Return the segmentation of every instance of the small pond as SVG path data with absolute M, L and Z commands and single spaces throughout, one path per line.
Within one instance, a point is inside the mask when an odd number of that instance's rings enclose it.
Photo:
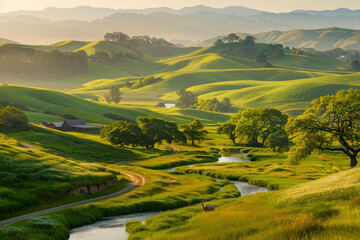
M 175 106 L 175 104 L 171 103 L 165 103 L 165 107 L 168 108 L 176 107 Z

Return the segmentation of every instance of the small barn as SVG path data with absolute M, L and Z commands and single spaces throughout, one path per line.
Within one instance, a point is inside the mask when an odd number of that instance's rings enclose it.
M 52 122 L 50 123 L 42 122 L 41 125 L 46 127 L 63 131 L 80 132 L 97 132 L 101 130 L 102 126 L 92 125 L 87 125 L 87 124 L 84 120 L 80 119 L 75 119 L 71 120 L 67 120 L 63 122 Z

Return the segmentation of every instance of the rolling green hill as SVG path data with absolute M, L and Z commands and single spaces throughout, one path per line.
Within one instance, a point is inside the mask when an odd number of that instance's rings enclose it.
M 46 111 L 53 111 L 60 114 L 64 114 L 69 113 L 90 123 L 107 124 L 114 122 L 114 120 L 102 116 L 107 113 L 115 113 L 127 118 L 135 120 L 139 116 L 145 116 L 152 115 L 180 123 L 184 123 L 193 120 L 192 114 L 187 115 L 179 113 L 172 114 L 162 113 L 139 107 L 128 107 L 88 101 L 71 95 L 50 90 L 35 88 L 15 86 L 0 86 L 0 102 L 5 100 L 13 104 L 16 103 L 23 105 L 36 112 L 29 112 L 30 122 L 37 123 L 44 121 L 60 120 L 58 117 L 46 114 Z M 231 117 L 224 114 L 207 114 L 205 111 L 203 115 L 201 111 L 196 111 L 198 116 L 199 117 L 206 122 L 211 123 L 219 122 L 219 119 L 223 120 Z
M 282 44 L 285 46 L 300 48 L 313 48 L 317 50 L 328 50 L 336 48 L 342 48 L 348 50 L 360 49 L 360 31 L 356 30 L 340 28 L 334 28 L 315 29 L 309 30 L 300 29 L 285 31 L 272 31 L 253 34 L 257 39 L 258 42 L 267 43 L 271 43 Z M 213 44 L 218 38 L 222 38 L 222 36 L 212 38 L 202 42 L 198 46 L 209 46 Z M 247 33 L 238 33 L 239 36 L 243 38 L 246 37 Z
M 294 114 L 298 114 L 305 110 L 303 109 L 309 105 L 312 100 L 321 96 L 335 94 L 338 90 L 353 88 L 360 88 L 360 74 L 350 74 L 352 75 L 338 76 L 328 76 L 304 79 L 291 80 L 283 82 L 279 81 L 245 81 L 223 82 L 196 86 L 188 89 L 198 95 L 200 99 L 207 99 L 216 97 L 220 100 L 226 97 L 230 99 L 233 104 L 241 108 L 265 106 L 277 107 L 278 108 Z M 163 97 L 174 100 L 177 96 L 173 94 Z

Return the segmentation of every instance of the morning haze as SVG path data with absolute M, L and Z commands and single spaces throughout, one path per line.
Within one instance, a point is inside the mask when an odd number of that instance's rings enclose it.
M 1 1 L 0 26 L 0 240 L 211 240 L 215 239 L 232 240 L 300 240 L 358 239 L 360 232 L 360 170 L 358 162 L 360 150 L 360 8 L 358 1 L 191 1 L 18 1 Z

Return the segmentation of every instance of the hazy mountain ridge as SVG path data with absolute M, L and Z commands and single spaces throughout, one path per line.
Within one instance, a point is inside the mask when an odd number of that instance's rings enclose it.
M 300 48 L 313 48 L 317 50 L 328 50 L 336 48 L 342 48 L 348 50 L 360 49 L 360 30 L 356 30 L 337 28 L 327 28 L 323 29 L 306 30 L 300 29 L 285 31 L 273 31 L 260 33 L 256 34 L 251 34 L 256 37 L 258 42 L 283 44 L 285 46 Z M 213 38 L 211 38 L 196 45 L 201 46 L 209 46 L 213 44 L 216 40 L 224 36 L 218 36 Z M 237 33 L 240 37 L 244 38 L 250 33 Z
M 62 20 L 68 20 L 91 21 L 96 19 L 100 19 L 111 15 L 117 13 L 124 13 L 147 14 L 155 13 L 160 12 L 180 15 L 189 14 L 200 12 L 205 12 L 221 14 L 229 14 L 243 16 L 248 16 L 263 13 L 263 11 L 257 10 L 239 6 L 231 6 L 224 8 L 214 8 L 206 6 L 200 5 L 191 7 L 187 7 L 177 10 L 166 7 L 155 8 L 137 9 L 120 9 L 102 8 L 98 8 L 87 6 L 81 6 L 73 8 L 59 8 L 49 7 L 42 10 L 34 11 L 21 10 L 4 13 L 1 13 L 0 16 L 30 16 L 42 18 L 49 20 L 55 21 Z
M 166 8 L 123 10 L 116 10 L 101 8 L 81 7 L 70 9 L 61 9 L 51 8 L 36 12 L 16 12 L 0 14 L 0 29 L 3 37 L 28 44 L 42 44 L 60 41 L 65 39 L 80 40 L 97 40 L 102 39 L 105 32 L 121 31 L 131 35 L 149 35 L 165 38 L 169 40 L 178 39 L 197 41 L 207 39 L 217 35 L 223 35 L 233 32 L 242 32 L 254 34 L 276 30 L 281 31 L 287 31 L 293 29 L 317 29 L 335 27 L 343 28 L 360 29 L 360 14 L 339 15 L 334 13 L 350 12 L 355 13 L 360 10 L 345 10 L 323 11 L 321 15 L 314 11 L 296 11 L 289 13 L 269 13 L 241 7 L 230 7 L 222 9 L 216 9 L 204 6 L 196 6 L 177 10 Z M 56 11 L 60 12 L 65 11 L 64 15 L 49 14 L 55 19 L 59 19 L 62 15 L 64 20 L 49 20 L 39 15 Z M 42 13 L 36 16 L 20 15 L 25 13 Z M 65 20 L 72 14 L 76 20 Z M 90 15 L 92 21 L 85 21 Z M 306 44 L 310 48 L 313 44 Z M 94 10 L 98 14 L 93 14 Z

